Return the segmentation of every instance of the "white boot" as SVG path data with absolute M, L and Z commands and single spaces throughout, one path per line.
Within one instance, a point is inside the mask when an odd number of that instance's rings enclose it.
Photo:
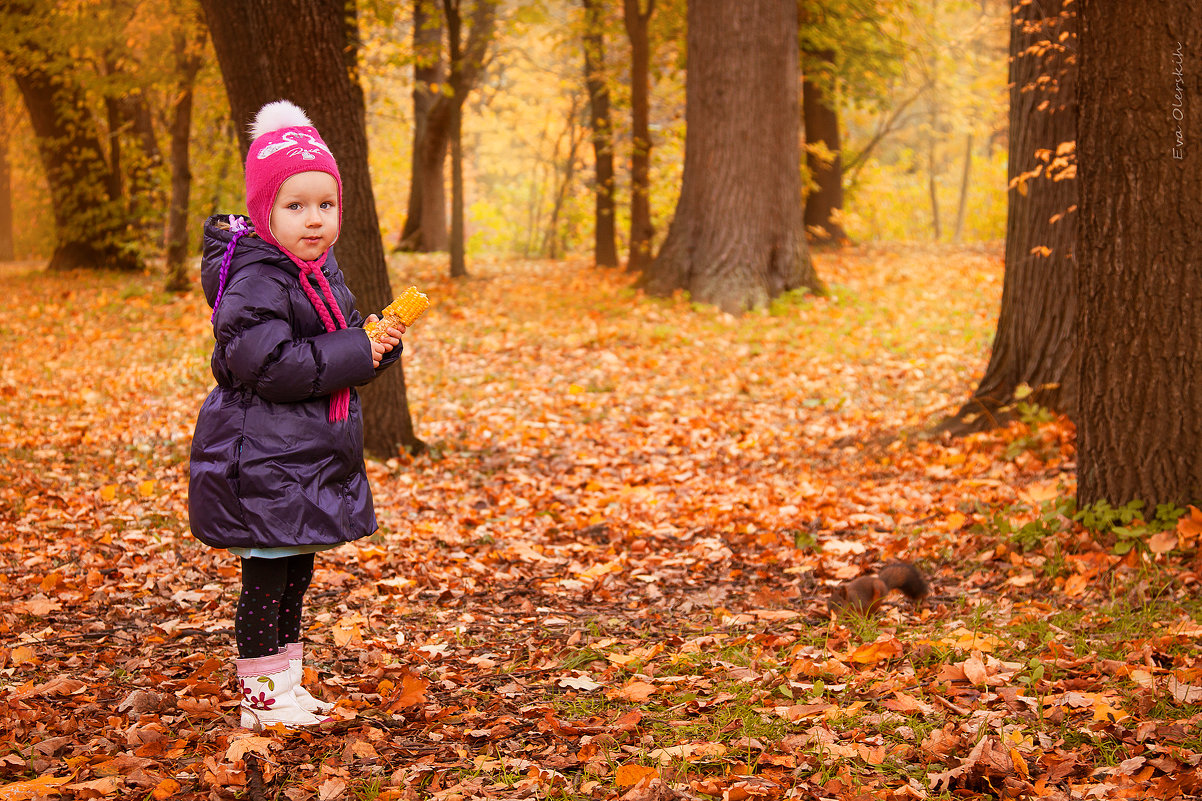
M 308 712 L 323 715 L 333 709 L 334 705 L 316 698 L 302 687 L 303 675 L 303 643 L 297 642 L 285 645 L 284 652 L 288 657 L 290 673 L 293 683 L 293 692 L 300 706 Z
M 310 726 L 323 722 L 326 718 L 316 716 L 302 708 L 294 695 L 292 674 L 286 652 L 262 657 L 236 660 L 238 680 L 242 694 L 241 713 L 241 727 L 256 730 L 275 725 L 290 727 Z

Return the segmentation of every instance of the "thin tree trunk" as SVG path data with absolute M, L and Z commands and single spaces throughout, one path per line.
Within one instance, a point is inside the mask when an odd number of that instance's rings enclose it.
M 414 87 L 413 96 L 414 122 L 410 188 L 406 218 L 396 250 L 424 252 L 446 249 L 446 204 L 443 168 L 445 161 L 445 143 L 440 151 L 435 143 L 433 150 L 427 151 L 427 135 L 430 110 L 435 101 L 432 87 L 444 83 L 445 72 L 441 54 L 443 29 L 441 10 L 433 0 L 413 0 Z M 423 213 L 423 203 L 427 192 L 431 192 L 431 213 L 428 219 Z M 432 234 L 427 235 L 423 227 L 427 223 Z
M 288 97 L 305 109 L 337 158 L 343 182 L 344 223 L 337 247 L 338 258 L 364 315 L 381 309 L 393 299 L 368 168 L 365 109 L 362 89 L 357 80 L 357 19 L 353 0 L 259 0 L 250 4 L 235 0 L 201 0 L 230 100 L 243 155 L 249 147 L 247 124 L 265 103 Z M 415 436 L 407 401 L 402 364 L 397 364 L 363 389 L 364 443 L 367 452 L 387 459 L 401 446 L 416 454 L 427 446 Z M 304 54 L 295 58 L 276 57 L 280 54 Z
M 11 106 L 4 82 L 0 81 L 0 261 L 12 261 L 15 257 L 12 194 L 12 184 L 10 160 L 10 133 L 15 115 Z
M 1143 500 L 1145 519 L 1151 519 L 1160 503 L 1182 508 L 1202 501 L 1202 417 L 1197 412 L 1202 393 L 1202 278 L 1198 256 L 1202 247 L 1202 147 L 1202 72 L 1195 68 L 1202 43 L 1202 20 L 1193 1 L 1170 0 L 1157 4 L 1155 14 L 1116 14 L 1113 3 L 1082 0 L 1079 8 L 1081 31 L 1077 141 L 1081 217 L 1077 277 L 1080 410 L 1077 421 L 1077 503 L 1081 507 L 1104 500 L 1115 506 Z
M 931 117 L 932 121 L 931 130 L 928 140 L 928 190 L 931 212 L 933 239 L 937 242 L 942 240 L 941 222 L 937 188 L 937 169 L 935 136 L 936 114 L 932 112 Z
M 183 292 L 189 288 L 187 261 L 189 250 L 188 216 L 192 176 L 190 169 L 189 147 L 195 80 L 202 63 L 198 47 L 190 47 L 187 30 L 176 31 L 174 44 L 178 74 L 178 83 L 171 127 L 171 193 L 166 231 L 166 291 Z
M 965 149 L 958 204 L 958 208 L 953 238 L 954 243 L 960 243 L 965 220 L 972 159 L 973 141 L 973 133 L 967 133 L 965 139 Z
M 105 97 L 104 103 L 107 119 L 109 194 L 115 199 L 124 198 L 124 169 L 122 145 L 120 135 L 123 122 L 117 98 Z
M 610 108 L 610 97 L 605 68 L 605 46 L 599 0 L 582 0 L 585 13 L 585 30 L 583 39 L 586 85 L 589 93 L 591 129 L 595 163 L 594 258 L 597 266 L 616 267 L 618 263 L 616 244 L 614 192 L 615 180 L 613 149 L 613 132 Z
M 556 187 L 553 205 L 545 239 L 544 249 L 549 259 L 559 258 L 560 230 L 560 216 L 575 174 L 575 164 L 579 147 L 583 137 L 577 125 L 577 116 L 579 112 L 577 105 L 577 99 L 574 95 L 568 118 L 568 124 L 565 132 L 568 139 L 568 151 L 562 176 Z M 557 166 L 553 173 L 557 178 L 560 174 Z M 559 152 L 558 142 L 555 153 Z
M 821 290 L 805 241 L 800 186 L 800 123 L 796 4 L 770 0 L 692 0 L 688 8 L 685 165 L 679 202 L 665 244 L 641 282 L 651 294 L 666 295 L 683 288 L 695 301 L 714 304 L 733 314 L 763 305 L 781 293 L 799 287 Z
M 448 223 L 445 188 L 446 181 L 445 170 L 453 124 L 453 101 L 442 95 L 436 99 L 427 115 L 426 128 L 418 155 L 421 186 L 420 225 L 419 252 L 446 252 L 449 248 Z
M 532 171 L 533 177 L 529 182 L 530 190 L 527 207 L 527 216 L 526 235 L 523 250 L 523 256 L 528 257 L 534 254 L 538 231 L 538 222 L 541 217 L 541 210 L 543 195 L 543 181 L 539 173 L 542 169 L 542 164 L 540 160 L 535 163 Z M 540 133 L 538 143 L 533 151 L 540 154 L 548 138 L 549 122 L 545 121 Z
M 464 190 L 462 164 L 462 130 L 463 96 L 454 97 L 451 112 L 451 134 L 450 139 L 452 171 L 452 205 L 450 251 L 450 277 L 455 278 L 466 277 L 464 214 Z M 457 75 L 462 73 L 460 27 L 461 22 L 459 0 L 444 0 L 444 12 L 447 23 L 450 61 L 452 74 Z
M 807 168 L 817 188 L 805 198 L 805 226 L 811 241 L 817 243 L 838 243 L 846 241 L 847 236 L 836 216 L 843 206 L 843 169 L 838 115 L 833 97 L 828 98 L 815 78 L 806 70 L 802 91 L 805 128 L 805 140 L 808 145 L 820 144 L 834 155 L 831 161 L 823 158 L 811 148 L 807 148 Z M 834 51 L 827 50 L 808 54 L 813 61 L 821 62 L 828 77 L 834 72 Z
M 644 272 L 650 263 L 652 242 L 654 234 L 650 208 L 650 167 L 652 145 L 649 122 L 650 54 L 649 22 L 654 10 L 654 0 L 646 0 L 646 11 L 641 9 L 641 0 L 624 0 L 624 20 L 631 46 L 631 103 L 632 125 L 631 187 L 630 239 L 627 269 L 636 272 Z
M 1016 391 L 1024 386 L 1032 390 L 1025 400 L 1076 417 L 1078 388 L 1075 366 L 1076 265 L 1078 182 L 1076 178 L 1078 20 L 1073 0 L 1039 4 L 1011 0 L 1010 89 L 1008 174 L 1009 181 L 1004 283 L 996 331 L 986 372 L 968 401 L 939 428 L 960 435 L 1002 424 L 1012 417 Z

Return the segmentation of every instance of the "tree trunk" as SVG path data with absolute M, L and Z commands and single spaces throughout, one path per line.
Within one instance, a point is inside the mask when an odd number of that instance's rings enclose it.
M 664 246 L 641 281 L 650 293 L 667 296 L 677 289 L 687 290 L 695 301 L 714 304 L 733 314 L 764 305 L 773 297 L 799 286 L 821 291 L 804 237 L 800 179 L 800 124 L 796 4 L 767 0 L 693 0 L 688 7 L 685 162 L 680 199 Z
M 645 272 L 651 262 L 651 250 L 654 233 L 650 208 L 650 167 L 652 146 L 649 121 L 650 51 L 649 22 L 654 10 L 654 0 L 647 0 L 646 11 L 641 9 L 641 0 L 624 0 L 624 20 L 631 46 L 631 102 L 632 124 L 630 244 L 627 269 L 636 272 Z
M 574 177 L 578 150 L 583 140 L 583 133 L 577 123 L 577 118 L 580 110 L 577 104 L 577 97 L 573 95 L 564 134 L 568 140 L 567 151 L 562 177 L 557 164 L 553 165 L 552 175 L 555 182 L 553 203 L 544 242 L 544 251 L 549 259 L 558 259 L 560 254 L 560 219 Z M 559 142 L 556 143 L 555 156 L 559 155 Z
M 1080 4 L 1080 49 L 1078 143 L 1081 219 L 1077 274 L 1080 411 L 1078 418 L 1078 505 L 1083 506 L 1104 500 L 1118 507 L 1139 498 L 1149 517 L 1155 504 L 1182 506 L 1202 501 L 1202 415 L 1196 414 L 1202 394 L 1202 274 L 1199 270 L 1202 236 L 1202 132 L 1202 73 L 1193 67 L 1202 46 L 1202 18 L 1189 0 L 1165 0 L 1153 14 L 1116 14 L 1112 3 L 1084 0 Z
M 175 49 L 178 83 L 171 127 L 171 191 L 166 232 L 166 260 L 167 278 L 165 289 L 172 292 L 183 292 L 189 288 L 187 261 L 189 246 L 188 216 L 192 175 L 190 169 L 189 147 L 195 80 L 202 63 L 199 46 L 190 46 L 188 30 L 180 30 L 175 33 Z M 197 38 L 203 41 L 203 32 Z
M 462 166 L 462 128 L 463 96 L 456 96 L 452 105 L 450 141 L 452 168 L 452 208 L 450 242 L 450 278 L 466 278 L 464 214 L 464 190 Z M 444 0 L 444 12 L 447 21 L 451 75 L 459 75 L 462 71 L 462 61 L 460 32 L 461 22 L 459 0 Z
M 0 80 L 0 261 L 12 261 L 15 257 L 12 194 L 12 184 L 10 158 L 10 133 L 15 115 L 5 88 L 4 82 Z
M 811 242 L 824 244 L 846 242 L 847 236 L 835 214 L 843 208 L 843 169 L 838 116 L 833 97 L 828 98 L 819 84 L 818 78 L 807 71 L 804 79 L 802 94 L 806 145 L 820 144 L 834 156 L 831 160 L 825 159 L 812 148 L 807 148 L 806 158 L 808 171 L 817 188 L 806 197 L 804 221 Z M 828 81 L 834 70 L 834 52 L 829 50 L 809 54 L 814 61 L 823 63 Z
M 36 138 L 38 150 L 50 189 L 57 243 L 49 261 L 49 269 L 107 268 L 121 270 L 141 270 L 144 264 L 131 242 L 121 199 L 111 194 L 112 176 L 82 90 L 70 73 L 51 75 L 37 66 L 19 65 L 14 71 L 14 78 L 24 100 Z
M 419 249 L 425 252 L 446 251 L 450 246 L 448 235 L 445 196 L 445 165 L 453 131 L 456 108 L 461 115 L 463 102 L 478 81 L 494 34 L 497 0 L 476 0 L 466 42 L 461 47 L 461 57 L 450 64 L 446 82 L 450 88 L 450 95 L 443 93 L 434 96 L 426 113 L 425 129 L 419 149 L 414 156 L 421 174 L 420 233 L 415 241 L 420 243 Z
M 965 139 L 965 147 L 956 221 L 952 240 L 957 244 L 961 242 L 966 214 L 967 201 L 969 189 L 973 147 L 973 133 L 967 133 Z
M 618 266 L 615 223 L 613 138 L 609 91 L 605 68 L 605 46 L 599 0 L 582 0 L 585 13 L 585 26 L 583 40 L 586 85 L 589 94 L 591 127 L 595 164 L 594 255 L 596 266 L 613 267 Z
M 305 109 L 337 158 L 343 182 L 344 221 L 336 254 L 364 314 L 380 310 L 393 299 L 385 260 L 368 165 L 364 96 L 356 77 L 358 37 L 354 3 L 349 0 L 262 0 L 249 4 L 236 0 L 202 0 L 244 154 L 249 146 L 247 126 L 262 104 L 287 97 Z M 426 447 L 414 434 L 406 396 L 402 364 L 397 364 L 364 389 L 365 449 L 378 457 L 388 458 L 402 446 L 416 453 Z
M 444 83 L 445 72 L 441 54 L 443 28 L 441 11 L 432 0 L 414 0 L 413 41 L 415 55 L 413 100 L 414 122 L 411 176 L 407 214 L 397 247 L 400 251 L 430 252 L 446 249 L 446 202 L 443 171 L 446 151 L 445 140 L 440 151 L 436 143 L 431 151 L 426 151 L 429 112 L 435 101 L 431 86 Z M 432 192 L 429 218 L 423 215 L 423 205 L 426 192 Z M 426 224 L 429 228 L 429 235 L 424 228 Z
M 938 199 L 938 191 L 936 149 L 935 133 L 937 124 L 937 114 L 932 110 L 931 115 L 931 130 L 928 136 L 928 192 L 931 211 L 933 241 L 938 242 L 942 240 L 941 220 Z
M 446 182 L 445 170 L 453 122 L 453 102 L 447 96 L 439 96 L 434 102 L 427 114 L 426 128 L 417 158 L 419 163 L 421 185 L 420 232 L 418 239 L 420 252 L 446 252 L 449 248 L 448 223 L 445 186 Z
M 1077 239 L 1077 185 L 1074 145 L 1077 135 L 1077 73 L 1078 21 L 1073 0 L 1059 0 L 1049 6 L 1012 0 L 1012 23 L 1010 49 L 1009 184 L 1004 283 L 997 327 L 986 372 L 969 401 L 940 428 L 959 434 L 986 429 L 1010 419 L 1016 391 L 1022 385 L 1034 390 L 1028 401 L 1074 417 L 1078 396 L 1077 377 L 1074 366 L 1074 319 L 1076 312 L 1075 252 Z

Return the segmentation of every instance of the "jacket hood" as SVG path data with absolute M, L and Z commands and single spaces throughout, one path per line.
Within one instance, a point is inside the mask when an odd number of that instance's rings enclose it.
M 221 267 L 228 247 L 235 235 L 232 231 L 218 225 L 239 218 L 250 228 L 250 221 L 246 216 L 217 214 L 209 217 L 206 221 L 204 227 L 201 268 L 201 283 L 208 304 L 213 307 L 219 287 Z M 255 235 L 251 233 L 243 234 L 239 237 L 231 259 L 226 280 L 226 287 L 237 272 L 248 264 L 257 263 L 270 263 L 294 277 L 299 277 L 299 269 L 284 252 Z

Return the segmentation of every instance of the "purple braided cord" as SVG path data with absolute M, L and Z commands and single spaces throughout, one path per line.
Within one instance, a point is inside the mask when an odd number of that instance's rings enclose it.
M 230 232 L 234 233 L 225 251 L 221 265 L 219 277 L 219 284 L 211 316 L 210 323 L 215 320 L 216 313 L 225 289 L 230 265 L 238 240 L 250 230 L 243 219 L 234 215 L 229 215 Z

